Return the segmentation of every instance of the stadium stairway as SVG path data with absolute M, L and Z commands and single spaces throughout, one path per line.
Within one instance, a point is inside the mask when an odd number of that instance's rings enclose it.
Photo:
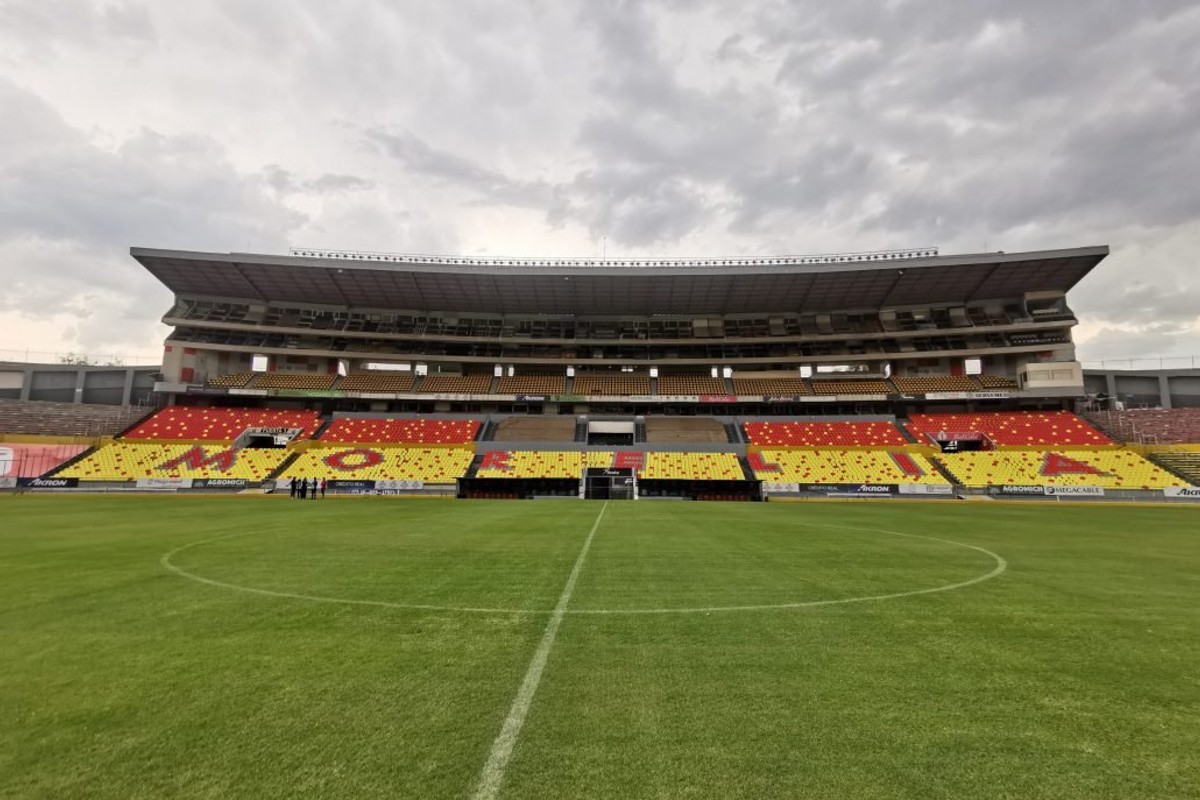
M 147 406 L 144 414 L 132 421 L 124 428 L 115 434 L 113 438 L 119 439 L 123 437 L 129 432 L 137 427 L 147 420 L 151 416 L 160 410 L 160 406 Z
M 756 481 L 760 479 L 755 475 L 753 470 L 745 456 L 739 456 L 738 461 L 741 467 L 745 479 L 749 481 Z
M 333 415 L 326 415 L 321 417 L 321 422 L 314 432 L 310 435 L 309 439 L 318 439 L 332 424 L 334 420 Z
M 475 441 L 493 441 L 498 427 L 496 423 L 490 420 L 485 420 L 479 429 Z
M 483 453 L 476 453 L 472 459 L 463 477 L 465 479 L 472 479 L 476 477 L 479 469 L 483 462 L 484 457 Z
M 1178 478 L 1192 485 L 1200 485 L 1200 454 L 1191 454 L 1183 453 L 1177 454 L 1149 453 L 1144 457 L 1152 463 Z
M 279 476 L 297 460 L 304 450 L 295 450 L 288 454 L 277 468 L 273 470 L 265 476 L 264 481 L 277 480 Z M 324 428 L 318 428 L 318 433 Z
M 634 434 L 634 443 L 644 443 L 647 441 L 646 434 L 646 426 L 644 418 L 638 418 L 638 421 L 635 421 Z
M 576 421 L 574 441 L 579 442 L 586 443 L 588 438 L 588 426 L 585 420 L 580 419 Z
M 954 475 L 942 459 L 933 455 L 928 455 L 928 460 L 934 466 L 938 472 L 948 483 L 957 487 L 962 486 L 962 482 Z
M 916 437 L 907 427 L 903 422 L 897 420 L 896 425 L 902 436 L 909 442 L 913 444 L 928 444 L 928 442 L 923 442 Z
M 1123 445 L 1127 443 L 1124 437 L 1114 428 L 1104 422 L 1102 417 L 1097 414 L 1083 413 L 1079 415 L 1084 418 L 1089 424 L 1110 438 L 1118 444 Z

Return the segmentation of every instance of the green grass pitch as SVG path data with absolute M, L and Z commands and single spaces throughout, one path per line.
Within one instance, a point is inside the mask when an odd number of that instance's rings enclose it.
M 281 498 L 0 496 L 0 798 L 471 798 L 523 687 L 534 689 L 493 788 L 504 798 L 1200 798 L 1200 508 L 875 502 L 790 504 L 507 502 L 342 498 L 303 502 Z M 531 688 L 527 679 L 539 651 L 546 659 Z

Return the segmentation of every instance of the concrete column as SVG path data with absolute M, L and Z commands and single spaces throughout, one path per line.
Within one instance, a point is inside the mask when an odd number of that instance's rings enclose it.
M 1161 373 L 1158 377 L 1160 397 L 1160 404 L 1163 409 L 1172 409 L 1170 390 L 1170 385 L 1168 376 Z
M 122 405 L 126 406 L 131 405 L 131 399 L 134 380 L 134 370 L 131 368 L 126 368 L 122 396 Z
M 19 399 L 23 401 L 29 401 L 31 394 L 33 378 L 34 373 L 32 368 L 27 368 L 23 370 L 23 381 L 20 393 Z
M 1115 399 L 1117 396 L 1116 378 L 1113 372 L 1110 371 L 1105 373 L 1106 391 L 1109 396 Z
M 86 370 L 82 368 L 78 368 L 76 372 L 76 378 L 73 402 L 76 403 L 82 403 L 86 377 Z

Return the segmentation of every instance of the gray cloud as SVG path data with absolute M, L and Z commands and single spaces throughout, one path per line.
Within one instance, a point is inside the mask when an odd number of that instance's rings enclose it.
M 1187 0 L 1098 0 L 1086 9 L 1035 0 L 789 2 L 632 2 L 628 0 L 429 4 L 295 2 L 156 4 L 127 0 L 13 1 L 0 5 L 0 107 L 0 277 L 11 282 L 0 309 L 74 314 L 73 347 L 125 324 L 96 292 L 136 297 L 147 321 L 161 312 L 162 291 L 123 255 L 129 244 L 280 251 L 289 243 L 391 250 L 580 254 L 596 252 L 604 238 L 613 252 L 659 254 L 806 252 L 936 244 L 950 252 L 1111 243 L 1114 255 L 1075 292 L 1085 357 L 1141 348 L 1200 351 L 1200 287 L 1192 255 L 1200 245 L 1200 60 L 1200 8 Z M 52 292 L 30 270 L 59 275 L 70 291 Z

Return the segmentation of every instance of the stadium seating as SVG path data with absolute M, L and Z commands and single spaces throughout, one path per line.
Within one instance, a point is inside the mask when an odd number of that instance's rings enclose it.
M 11 400 L 0 400 L 0 434 L 97 437 L 115 435 L 154 411 L 146 407 Z
M 680 442 L 678 443 L 728 443 L 729 437 L 724 427 L 713 418 L 699 417 L 647 417 L 645 422 L 646 442 L 653 443 Z
M 1200 408 L 1179 408 L 1175 409 L 1138 409 L 1094 412 L 1083 415 L 1101 427 L 1127 442 L 1155 444 L 1200 444 Z
M 743 378 L 733 377 L 734 392 L 739 395 L 787 396 L 796 395 L 807 395 L 811 394 L 808 384 L 801 378 Z
M 268 389 L 303 390 L 329 390 L 338 378 L 336 374 L 305 373 L 297 372 L 275 372 L 273 373 L 259 373 L 250 384 L 253 388 Z
M 889 422 L 812 422 L 793 421 L 789 422 L 746 422 L 743 426 L 748 441 L 752 444 L 770 447 L 857 447 L 902 446 L 909 443 L 894 424 Z
M 351 443 L 463 444 L 471 442 L 477 433 L 480 423 L 476 420 L 428 418 L 409 418 L 339 417 L 322 433 L 320 440 L 324 442 Z
M 946 480 L 925 457 L 900 451 L 860 450 L 834 450 L 764 450 L 757 454 L 751 454 L 748 460 L 756 477 L 762 480 L 780 483 L 817 483 L 826 484 L 857 483 L 894 484 L 908 483 L 945 484 Z
M 321 424 L 316 411 L 256 409 L 211 407 L 171 406 L 163 409 L 128 432 L 124 439 L 178 440 L 231 442 L 249 427 L 277 427 L 302 429 L 299 439 L 310 435 Z
M 614 453 L 606 451 L 512 451 L 494 450 L 483 452 L 483 461 L 475 476 L 481 478 L 530 478 L 537 479 L 560 478 L 580 478 L 585 466 L 598 468 L 613 466 Z
M 398 393 L 411 391 L 416 377 L 410 372 L 398 372 L 366 371 L 364 372 L 352 372 L 342 379 L 339 388 L 348 392 L 365 392 Z
M 474 455 L 470 448 L 458 447 L 433 447 L 429 448 L 378 445 L 358 448 L 313 448 L 304 452 L 281 473 L 279 480 L 310 478 L 362 480 L 418 480 L 428 484 L 451 484 L 466 474 Z
M 209 386 L 217 387 L 236 388 L 245 387 L 256 374 L 251 371 L 243 371 L 218 376 L 211 379 L 207 382 Z
M 737 457 L 732 453 L 672 452 L 649 452 L 645 454 L 644 465 L 639 474 L 639 479 L 644 480 L 664 479 L 671 480 L 745 480 L 745 476 Z
M 994 443 L 1001 446 L 1090 446 L 1113 445 L 1114 441 L 1071 412 L 1056 411 L 1052 412 L 1003 412 L 964 414 L 912 414 L 907 424 L 908 430 L 919 437 L 940 432 L 985 434 Z
M 86 481 L 131 481 L 143 478 L 238 478 L 250 481 L 261 481 L 282 463 L 288 452 L 283 449 L 244 449 L 234 452 L 220 445 L 208 446 L 183 443 L 151 443 L 120 440 L 106 445 L 62 471 L 59 476 L 76 478 Z
M 1182 476 L 1193 485 L 1200 486 L 1200 450 L 1171 449 L 1169 450 L 1156 450 L 1149 458 L 1155 463 L 1173 471 Z
M 493 376 L 485 374 L 459 375 L 451 375 L 438 374 L 424 376 L 417 390 L 422 393 L 453 394 L 485 394 L 489 392 Z
M 961 484 L 972 487 L 995 485 L 1027 485 L 1094 486 L 1112 489 L 1157 489 L 1186 485 L 1183 481 L 1137 454 L 1127 450 L 1108 449 L 1104 450 L 1066 450 L 1044 451 L 1025 450 L 965 452 L 941 457 L 943 462 Z
M 657 390 L 659 395 L 726 395 L 729 391 L 723 379 L 711 377 L 710 375 L 660 375 L 657 380 Z
M 500 377 L 495 393 L 500 394 L 550 396 L 566 394 L 566 377 L 562 375 L 520 375 L 522 376 Z
M 623 374 L 577 374 L 574 380 L 573 393 L 577 395 L 592 396 L 598 395 L 617 396 L 650 395 L 650 382 L 647 376 Z
M 0 478 L 15 477 L 37 477 L 50 471 L 86 450 L 88 446 L 81 444 L 61 444 L 21 443 L 0 441 Z
M 918 394 L 934 392 L 973 392 L 978 391 L 983 387 L 973 376 L 929 375 L 899 376 L 893 375 L 890 380 L 899 392 L 907 394 Z
M 496 441 L 526 441 L 530 442 L 545 441 L 568 442 L 575 440 L 576 422 L 573 417 L 551 416 L 530 416 L 528 417 L 509 417 L 499 422 L 492 437 Z
M 1018 383 L 1014 378 L 1006 376 L 990 375 L 984 375 L 976 376 L 984 390 L 1014 390 L 1018 388 Z
M 812 392 L 816 395 L 859 395 L 863 394 L 882 395 L 894 393 L 893 389 L 886 380 L 854 379 L 840 379 L 836 380 L 812 380 Z

